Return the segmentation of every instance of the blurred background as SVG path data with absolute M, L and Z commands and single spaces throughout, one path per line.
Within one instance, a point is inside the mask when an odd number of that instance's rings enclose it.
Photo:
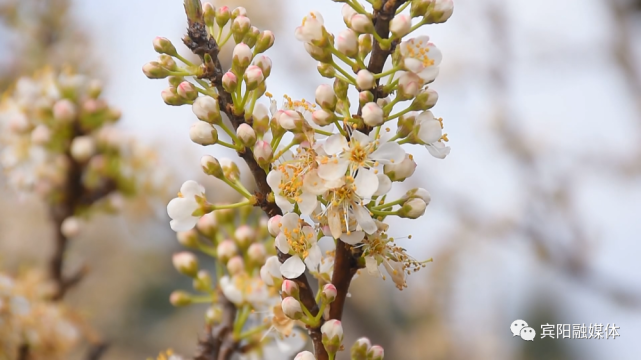
M 433 199 L 424 217 L 416 221 L 392 221 L 390 235 L 413 237 L 399 242 L 419 259 L 434 258 L 427 268 L 409 278 L 409 288 L 399 293 L 392 284 L 363 275 L 355 280 L 346 311 L 347 344 L 364 334 L 385 347 L 386 359 L 639 359 L 641 330 L 641 188 L 641 2 L 634 0 L 456 0 L 455 15 L 446 24 L 422 28 L 445 54 L 440 76 L 433 85 L 441 97 L 433 112 L 444 119 L 453 153 L 444 160 L 433 159 L 422 147 L 410 148 L 419 166 L 416 175 L 393 191 L 398 195 L 418 185 L 429 190 Z M 0 89 L 4 91 L 18 76 L 30 73 L 48 63 L 58 67 L 68 63 L 105 81 L 107 101 L 123 110 L 122 128 L 156 149 L 173 179 L 175 190 L 186 179 L 200 179 L 215 199 L 219 186 L 200 174 L 199 159 L 202 154 L 235 157 L 231 152 L 200 147 L 190 142 L 187 130 L 195 118 L 189 107 L 167 107 L 159 96 L 166 82 L 149 80 L 142 74 L 141 65 L 157 57 L 150 42 L 156 36 L 166 36 L 178 46 L 186 26 L 181 0 L 114 0 L 107 2 L 71 0 L 0 0 Z M 71 293 L 68 301 L 80 309 L 111 346 L 103 359 L 142 359 L 170 347 L 182 354 L 193 353 L 206 306 L 174 309 L 168 302 L 170 291 L 190 285 L 172 269 L 170 255 L 180 249 L 170 228 L 162 199 L 143 214 L 133 210 L 121 216 L 98 216 L 69 251 L 69 267 L 89 261 L 92 273 Z M 253 24 L 276 32 L 276 45 L 266 53 L 275 63 L 267 88 L 274 94 L 311 99 L 317 85 L 328 82 L 315 72 L 315 63 L 294 38 L 293 29 L 310 9 L 321 10 L 330 32 L 343 30 L 339 4 L 326 0 L 228 0 L 225 5 L 246 7 Z M 52 248 L 45 208 L 34 198 L 12 192 L 0 182 L 0 267 L 14 271 L 25 266 L 41 266 Z M 620 337 L 613 339 L 539 339 L 529 343 L 511 335 L 510 323 L 522 318 L 540 334 L 540 324 L 617 324 Z

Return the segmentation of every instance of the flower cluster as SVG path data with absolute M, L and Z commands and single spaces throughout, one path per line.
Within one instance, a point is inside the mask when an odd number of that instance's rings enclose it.
M 431 86 L 438 74 L 443 55 L 426 35 L 411 36 L 422 25 L 446 22 L 453 12 L 452 0 L 371 1 L 366 5 L 356 1 L 343 1 L 342 15 L 346 28 L 334 35 L 325 27 L 323 15 L 315 11 L 309 13 L 295 30 L 295 35 L 309 55 L 318 62 L 317 71 L 331 82 L 316 87 L 314 103 L 303 99 L 297 100 L 285 95 L 281 104 L 267 90 L 266 80 L 271 73 L 272 61 L 264 52 L 274 44 L 274 34 L 253 27 L 244 8 L 215 8 L 198 0 L 185 0 L 185 7 L 189 21 L 188 35 L 183 39 L 186 46 L 201 58 L 202 64 L 194 64 L 181 55 L 167 38 L 156 38 L 153 44 L 160 58 L 144 65 L 143 72 L 151 79 L 168 78 L 169 87 L 160 94 L 168 105 L 190 105 L 198 120 L 189 129 L 190 140 L 204 146 L 217 144 L 236 150 L 252 172 L 256 185 L 256 192 L 249 191 L 240 180 L 240 167 L 231 160 L 205 156 L 200 161 L 204 173 L 221 180 L 245 198 L 239 204 L 209 204 L 203 186 L 188 180 L 167 207 L 173 230 L 188 231 L 214 212 L 236 207 L 258 206 L 270 217 L 266 226 L 280 257 L 269 258 L 260 271 L 262 283 L 251 277 L 246 264 L 249 254 L 236 261 L 220 254 L 242 250 L 237 241 L 222 241 L 217 247 L 218 260 L 226 265 L 229 276 L 221 277 L 215 287 L 241 311 L 235 319 L 243 319 L 245 306 L 255 307 L 265 302 L 264 287 L 277 289 L 282 277 L 280 310 L 272 310 L 276 319 L 280 314 L 305 325 L 314 341 L 314 353 L 298 353 L 297 359 L 332 359 L 342 347 L 342 328 L 339 319 L 351 278 L 361 267 L 383 279 L 382 267 L 400 290 L 406 287 L 406 276 L 427 263 L 415 259 L 389 235 L 388 217 L 416 219 L 424 214 L 431 197 L 425 189 L 415 187 L 398 198 L 387 198 L 393 188 L 413 175 L 417 165 L 408 145 L 418 145 L 439 160 L 450 154 L 447 135 L 443 133 L 444 121 L 432 113 L 439 96 Z M 362 338 L 352 349 L 352 359 L 383 359 L 383 349 Z M 180 271 L 191 276 L 198 276 L 193 256 L 182 255 L 173 261 Z M 218 49 L 230 41 L 234 42 L 230 69 L 222 69 Z M 304 275 L 307 270 L 319 281 L 318 293 L 314 296 Z M 174 303 L 189 303 L 194 298 L 181 293 L 173 298 Z M 385 32 L 377 23 L 388 21 L 389 31 Z
M 61 304 L 49 300 L 53 289 L 40 273 L 31 271 L 15 277 L 0 272 L 0 359 L 17 359 L 20 347 L 25 346 L 29 347 L 30 358 L 36 360 L 46 360 L 67 359 L 70 351 L 82 336 L 82 321 L 79 316 L 71 311 Z

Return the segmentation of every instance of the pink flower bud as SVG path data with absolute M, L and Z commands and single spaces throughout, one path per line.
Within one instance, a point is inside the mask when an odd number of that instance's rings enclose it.
M 266 55 L 259 55 L 254 58 L 253 63 L 253 64 L 257 66 L 261 69 L 264 76 L 266 79 L 271 74 L 272 64 L 272 62 L 270 58 Z
M 252 116 L 253 118 L 253 128 L 257 134 L 261 137 L 269 130 L 269 122 L 270 118 L 269 111 L 264 104 L 256 104 L 254 108 Z
M 258 265 L 262 265 L 265 261 L 267 254 L 264 243 L 257 242 L 250 245 L 247 251 L 247 255 L 249 260 L 254 264 Z
M 261 32 L 258 38 L 255 46 L 255 50 L 257 54 L 264 52 L 273 46 L 275 39 L 273 32 L 269 31 L 270 30 L 266 30 L 262 32 Z M 270 75 L 265 75 L 268 76 Z
M 209 145 L 215 144 L 218 140 L 218 134 L 216 129 L 210 124 L 202 121 L 199 121 L 192 124 L 189 130 L 189 134 L 190 138 L 193 142 L 204 146 Z
M 419 93 L 415 98 L 410 106 L 412 110 L 417 111 L 422 111 L 430 109 L 435 106 L 438 100 L 438 95 L 436 91 L 428 88 L 421 91 Z
M 236 88 L 238 85 L 238 80 L 235 74 L 230 71 L 230 72 L 225 73 L 222 78 L 223 87 L 227 92 L 232 93 L 236 90 Z
M 270 145 L 267 141 L 260 140 L 255 143 L 253 154 L 256 160 L 260 166 L 264 167 L 269 165 L 272 161 L 273 153 Z
M 168 55 L 164 54 L 163 54 L 159 56 L 159 65 L 170 71 L 174 71 L 178 70 L 178 67 L 176 63 L 172 57 Z
M 231 31 L 233 35 L 235 42 L 240 43 L 243 39 L 243 38 L 249 31 L 251 26 L 251 22 L 249 18 L 245 16 L 237 16 L 233 21 L 231 27 Z
M 343 329 L 341 323 L 342 322 L 338 320 L 332 319 L 325 322 L 321 327 L 322 338 L 322 342 L 326 350 L 330 353 L 335 354 L 340 348 L 342 343 L 343 337 Z
M 208 271 L 204 270 L 199 270 L 196 277 L 194 278 L 193 282 L 193 286 L 195 290 L 202 292 L 207 292 L 211 290 L 212 286 L 212 280 L 211 276 Z
M 159 53 L 162 54 L 166 54 L 172 56 L 176 56 L 177 54 L 176 48 L 174 46 L 171 42 L 171 41 L 166 38 L 162 37 L 156 37 L 153 41 L 154 50 Z
M 361 90 L 369 90 L 373 88 L 376 84 L 376 80 L 373 75 L 372 73 L 365 69 L 361 69 L 357 74 L 356 81 L 357 87 Z
M 316 360 L 315 356 L 310 352 L 308 351 L 304 351 L 299 353 L 295 356 L 294 360 Z
M 34 144 L 39 145 L 44 145 L 50 141 L 51 139 L 51 132 L 49 128 L 45 125 L 40 124 L 31 133 L 31 140 Z
M 63 99 L 56 102 L 53 107 L 53 115 L 56 120 L 63 122 L 70 122 L 74 120 L 77 114 L 76 109 L 74 103 L 67 99 Z
M 264 81 L 264 76 L 261 69 L 257 66 L 251 64 L 246 70 L 243 77 L 246 85 L 247 91 L 251 91 L 257 88 L 259 84 Z
M 380 125 L 384 122 L 384 117 L 383 110 L 377 103 L 371 102 L 363 106 L 362 111 L 362 116 L 363 120 L 367 125 L 372 127 Z
M 332 55 L 330 47 L 323 48 L 315 46 L 311 43 L 305 42 L 304 47 L 308 54 L 315 60 L 324 63 L 331 63 L 332 59 Z
M 281 222 L 282 216 L 280 215 L 275 215 L 268 220 L 268 230 L 270 234 L 271 235 L 275 237 L 280 233 Z
M 298 300 L 292 297 L 287 297 L 282 300 L 281 307 L 285 315 L 289 318 L 294 320 L 298 320 L 303 317 L 303 313 L 301 305 Z
M 361 34 L 358 39 L 359 47 L 359 55 L 364 58 L 367 55 L 372 51 L 373 43 L 373 36 L 370 34 Z
M 170 71 L 164 67 L 158 62 L 153 61 L 145 64 L 142 69 L 143 73 L 150 79 L 163 79 L 170 75 Z
M 295 282 L 291 280 L 284 280 L 281 287 L 282 295 L 280 295 L 284 298 L 288 297 L 292 297 L 296 299 L 299 299 L 299 294 L 300 292 L 299 287 L 296 282 Z
M 363 106 L 366 104 L 374 101 L 374 96 L 371 91 L 361 91 L 359 94 L 359 103 L 362 107 Z
M 355 341 L 352 347 L 350 353 L 351 351 L 352 358 L 361 359 L 366 359 L 367 355 L 368 352 L 371 347 L 371 343 L 369 339 L 365 337 L 361 337 Z
M 170 296 L 170 302 L 173 306 L 178 307 L 186 306 L 191 304 L 192 302 L 191 298 L 189 294 L 183 291 L 178 290 L 173 292 L 172 292 Z
M 373 345 L 368 352 L 368 359 L 375 360 L 383 360 L 384 358 L 384 350 L 381 346 L 377 345 Z
M 182 81 L 177 88 L 177 94 L 185 99 L 190 100 L 195 100 L 198 96 L 198 92 L 194 86 L 194 85 L 189 82 L 185 81 Z
M 240 256 L 233 256 L 227 263 L 227 269 L 230 275 L 236 275 L 241 273 L 245 271 L 245 266 L 243 258 Z
M 201 159 L 201 166 L 205 174 L 214 176 L 218 178 L 223 178 L 224 174 L 221 165 L 217 159 L 210 155 L 204 155 Z
M 432 0 L 433 5 L 430 7 L 428 7 L 428 11 L 425 16 L 426 23 L 443 23 L 447 21 L 451 17 L 453 13 L 453 6 L 454 8 L 453 0 Z
M 335 44 L 337 50 L 347 56 L 351 58 L 355 58 L 358 54 L 358 34 L 351 29 L 345 29 L 339 33 L 336 37 Z
M 330 303 L 334 301 L 337 295 L 337 291 L 336 287 L 332 284 L 326 284 L 323 288 L 322 292 L 322 296 L 327 303 Z
M 279 125 L 283 128 L 287 130 L 297 130 L 301 129 L 304 122 L 304 118 L 298 111 L 292 110 L 281 110 L 274 116 L 277 118 Z
M 315 93 L 315 102 L 319 105 L 324 109 L 333 111 L 335 108 L 337 102 L 337 98 L 332 86 L 328 84 L 322 84 L 317 87 Z
M 80 232 L 81 228 L 81 224 L 79 219 L 75 217 L 71 216 L 63 220 L 60 230 L 63 235 L 67 238 L 72 238 L 77 236 Z
M 312 121 L 316 124 L 320 126 L 326 126 L 332 123 L 335 119 L 335 114 L 326 110 L 322 109 L 317 109 L 319 110 L 315 110 L 312 114 Z
M 242 42 L 246 43 L 250 48 L 254 47 L 260 35 L 260 31 L 257 27 L 253 26 L 252 25 L 249 31 L 248 31 L 242 39 Z
M 358 33 L 365 33 L 370 34 L 374 31 L 374 27 L 372 22 L 370 18 L 363 14 L 357 14 L 351 17 L 351 23 L 350 28 Z
M 188 248 L 196 248 L 198 245 L 198 234 L 195 229 L 192 229 L 187 231 L 177 232 L 177 239 L 180 244 Z
M 295 35 L 298 40 L 307 43 L 311 43 L 317 46 L 324 47 L 326 44 L 326 31 L 324 27 L 324 20 L 322 16 L 319 12 L 313 11 L 303 18 L 302 25 L 295 29 Z
M 237 164 L 229 158 L 221 158 L 220 161 L 225 177 L 230 178 L 228 179 L 236 180 L 240 179 L 240 171 Z M 216 213 L 223 214 L 227 214 L 227 213 L 231 214 L 231 218 L 233 218 L 233 209 L 227 209 L 227 212 L 220 210 Z M 224 220 L 221 218 L 221 222 L 228 221 L 231 219 Z
M 238 249 L 234 241 L 228 239 L 220 242 L 217 247 L 217 258 L 221 263 L 226 264 L 231 258 L 235 257 L 238 253 Z
M 246 248 L 248 245 L 256 240 L 256 233 L 253 228 L 247 225 L 241 225 L 235 230 L 234 234 L 234 238 L 238 245 L 242 248 Z
M 226 6 L 224 6 L 217 9 L 216 10 L 216 14 L 215 16 L 216 22 L 220 28 L 223 28 L 231 18 L 231 13 L 230 9 Z
M 410 99 L 418 95 L 423 85 L 423 82 L 421 78 L 415 74 L 410 72 L 405 72 L 400 76 L 398 86 L 398 93 L 401 98 L 405 100 Z
M 210 3 L 204 3 L 203 6 L 203 17 L 207 26 L 209 27 L 213 26 L 215 22 L 215 18 L 216 10 L 214 6 Z
M 246 123 L 242 123 L 238 128 L 236 132 L 238 137 L 244 146 L 249 147 L 253 146 L 255 144 L 256 140 L 256 134 L 252 127 Z
M 245 8 L 243 7 L 237 7 L 232 11 L 231 16 L 232 19 L 235 19 L 240 16 L 247 16 L 247 12 Z
M 238 73 L 243 73 L 245 69 L 249 66 L 253 57 L 253 52 L 247 44 L 243 43 L 238 43 L 234 48 L 232 56 L 232 63 L 235 69 L 238 69 Z
M 393 18 L 390 22 L 390 30 L 395 38 L 399 39 L 409 33 L 412 25 L 410 16 L 403 14 L 399 14 Z
M 350 5 L 346 4 L 342 6 L 341 12 L 342 16 L 345 23 L 347 27 L 351 27 L 351 20 L 354 15 L 358 14 Z
M 198 262 L 194 254 L 187 252 L 181 252 L 173 255 L 172 260 L 174 266 L 179 273 L 192 277 L 196 277 L 198 270 Z
M 319 62 L 317 68 L 318 71 L 320 75 L 326 78 L 334 78 L 336 73 L 334 66 L 328 63 Z
M 221 117 L 220 110 L 218 102 L 215 98 L 208 96 L 199 96 L 194 102 L 192 106 L 192 110 L 199 120 L 214 124 L 221 122 Z
M 406 154 L 404 160 L 398 163 L 388 164 L 384 165 L 384 173 L 393 181 L 403 182 L 407 178 L 413 175 L 414 172 L 417 165 L 413 158 L 410 154 Z
M 216 219 L 215 214 L 212 212 L 204 215 L 200 218 L 196 226 L 199 231 L 205 235 L 210 237 L 214 235 L 218 227 L 218 223 Z M 222 174 L 222 169 L 221 172 Z
M 161 92 L 161 96 L 164 102 L 168 105 L 175 106 L 179 106 L 185 104 L 185 103 L 184 99 L 180 97 L 177 93 L 176 88 L 172 87 L 168 87 Z
M 411 198 L 405 202 L 399 211 L 398 214 L 399 217 L 406 218 L 415 219 L 423 215 L 425 212 L 427 204 L 423 199 L 419 198 Z
M 422 188 L 417 188 L 410 190 L 404 195 L 403 199 L 418 198 L 422 199 L 426 204 L 429 204 L 431 200 L 431 196 L 428 191 Z
M 75 160 L 79 162 L 83 162 L 87 161 L 90 157 L 94 155 L 96 151 L 96 147 L 95 140 L 90 136 L 80 136 L 73 139 L 70 150 L 72 156 Z

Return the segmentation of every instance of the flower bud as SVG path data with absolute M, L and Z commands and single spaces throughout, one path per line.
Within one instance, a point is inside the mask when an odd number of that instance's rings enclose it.
M 343 337 L 343 329 L 341 323 L 342 322 L 338 320 L 332 319 L 327 321 L 323 324 L 321 328 L 322 338 L 322 342 L 324 346 L 328 353 L 335 354 L 340 348 L 342 343 Z
M 316 360 L 315 356 L 310 352 L 308 351 L 304 351 L 299 353 L 295 356 L 294 360 Z
M 334 91 L 337 97 L 338 98 L 342 99 L 346 99 L 347 97 L 347 93 L 349 86 L 349 84 L 344 81 L 339 79 L 335 79 L 333 86 Z
M 195 87 L 194 85 L 189 82 L 185 81 L 183 81 L 178 85 L 177 90 L 177 94 L 182 97 L 188 100 L 195 100 L 198 96 L 198 92 Z
M 249 18 L 245 16 L 237 16 L 233 21 L 231 27 L 231 31 L 235 42 L 240 43 L 243 39 L 245 35 L 249 32 L 251 26 L 251 22 Z
M 403 199 L 419 198 L 423 200 L 426 204 L 429 204 L 431 200 L 431 196 L 428 191 L 422 188 L 414 188 L 416 189 L 409 190 L 403 197 Z
M 198 234 L 196 230 L 195 229 L 191 229 L 191 230 L 181 232 L 177 232 L 176 236 L 179 243 L 184 246 L 188 248 L 194 248 L 198 247 Z
M 234 234 L 234 238 L 238 245 L 242 248 L 246 248 L 248 245 L 256 240 L 256 233 L 253 228 L 247 225 L 241 225 L 235 230 Z
M 53 115 L 56 120 L 63 122 L 70 122 L 74 120 L 77 114 L 76 109 L 74 103 L 67 99 L 63 99 L 56 102 L 53 107 Z
M 178 67 L 176 63 L 172 57 L 168 55 L 164 54 L 163 54 L 159 56 L 159 61 L 160 65 L 170 71 L 174 71 L 178 70 Z
M 305 119 L 303 117 L 298 111 L 292 110 L 281 110 L 277 112 L 276 117 L 281 127 L 287 130 L 301 130 Z
M 217 247 L 217 258 L 221 263 L 226 264 L 231 258 L 235 257 L 238 253 L 238 249 L 235 243 L 231 240 L 227 239 L 220 242 Z
M 361 91 L 359 94 L 359 105 L 362 107 L 366 104 L 374 101 L 374 96 L 371 91 Z
M 264 30 L 266 31 L 261 32 L 258 38 L 254 49 L 257 54 L 265 52 L 267 50 L 273 46 L 275 39 L 274 33 L 268 30 Z
M 81 225 L 80 221 L 77 217 L 71 216 L 66 218 L 65 218 L 61 224 L 60 230 L 63 235 L 67 238 L 71 238 L 75 237 L 79 234 L 81 229 Z
M 359 14 L 350 5 L 346 4 L 342 6 L 341 12 L 344 22 L 345 23 L 347 27 L 351 27 L 351 20 L 354 15 Z
M 170 302 L 173 306 L 178 307 L 186 306 L 191 304 L 192 302 L 191 298 L 189 294 L 183 291 L 178 290 L 173 292 L 172 292 L 170 296 Z
M 423 80 L 417 75 L 413 73 L 409 72 L 405 72 L 399 77 L 398 90 L 398 96 L 403 100 L 407 100 L 412 98 L 418 95 L 423 85 Z
M 262 137 L 269 129 L 269 122 L 270 118 L 268 108 L 263 104 L 256 104 L 254 108 L 252 116 L 253 118 L 253 128 L 258 135 L 261 139 Z
M 411 109 L 415 111 L 422 111 L 430 109 L 435 105 L 438 99 L 438 95 L 435 90 L 429 89 L 424 89 L 415 98 L 410 106 Z
M 271 120 L 269 124 L 272 134 L 274 138 L 279 137 L 285 134 L 286 130 L 281 127 L 276 116 L 274 116 Z
M 195 277 L 198 272 L 198 262 L 194 254 L 187 252 L 181 252 L 173 255 L 172 260 L 174 266 L 176 270 L 180 273 L 191 277 Z
M 253 146 L 255 144 L 256 140 L 256 134 L 255 132 L 250 125 L 244 123 L 240 125 L 236 131 L 238 137 L 244 146 L 249 147 Z
M 274 237 L 276 237 L 280 232 L 282 215 L 275 215 L 268 220 L 268 232 Z
M 406 218 L 415 219 L 423 215 L 425 212 L 427 204 L 423 199 L 419 198 L 411 198 L 405 202 L 399 211 L 398 214 L 399 217 Z
M 257 242 L 250 245 L 247 251 L 248 258 L 253 264 L 258 265 L 262 265 L 265 261 L 267 253 L 264 243 Z
M 222 167 L 224 175 L 228 178 L 232 180 L 236 180 L 240 179 L 240 171 L 236 163 L 231 160 L 232 159 L 226 158 L 221 158 L 220 163 Z M 229 221 L 233 219 L 233 209 L 226 209 L 230 211 L 219 210 L 218 212 L 221 216 L 226 215 L 227 217 L 219 221 L 223 222 Z
M 316 103 L 324 109 L 332 111 L 334 110 L 336 105 L 337 99 L 333 89 L 330 85 L 326 84 L 322 84 L 317 87 L 315 93 L 315 99 Z
M 367 353 L 371 347 L 371 343 L 369 339 L 365 337 L 362 337 L 355 341 L 352 347 L 350 352 L 351 354 L 351 358 L 355 360 L 367 360 Z
M 76 161 L 80 162 L 84 162 L 88 160 L 96 151 L 96 147 L 95 140 L 90 136 L 80 136 L 73 139 L 70 150 L 72 156 Z
M 242 39 L 242 42 L 246 44 L 252 49 L 255 45 L 260 35 L 260 31 L 257 27 L 253 26 L 251 26 L 249 30 Z
M 212 280 L 211 276 L 208 271 L 204 270 L 200 270 L 197 274 L 193 281 L 193 286 L 195 290 L 202 292 L 208 292 L 211 290 L 212 286 Z
M 185 100 L 177 94 L 176 88 L 172 87 L 168 87 L 161 92 L 161 96 L 163 100 L 167 105 L 174 106 L 178 106 L 183 105 L 185 104 Z
M 323 288 L 322 292 L 321 297 L 325 302 L 330 303 L 334 301 L 337 295 L 337 291 L 336 287 L 332 284 L 326 284 Z
M 160 63 L 156 61 L 152 61 L 145 64 L 142 69 L 143 73 L 150 79 L 163 79 L 170 75 L 170 71 L 163 67 Z
M 218 223 L 216 219 L 215 214 L 212 212 L 204 215 L 200 218 L 196 226 L 196 228 L 206 236 L 210 237 L 214 236 L 216 232 L 218 227 Z
M 345 29 L 339 33 L 336 37 L 335 44 L 337 50 L 347 56 L 351 58 L 355 58 L 358 54 L 358 48 L 359 50 L 358 41 L 358 34 L 351 29 Z
M 231 17 L 231 13 L 228 7 L 224 6 L 217 9 L 216 10 L 215 16 L 216 22 L 221 29 L 225 26 L 230 19 Z
M 103 85 L 101 81 L 97 79 L 92 79 L 88 85 L 87 92 L 90 98 L 95 99 L 99 97 L 102 92 L 103 88 Z
M 51 139 L 51 132 L 49 128 L 45 125 L 40 124 L 42 125 L 35 126 L 37 127 L 31 132 L 31 140 L 34 144 L 39 145 L 44 145 L 48 143 Z
M 272 62 L 270 58 L 266 55 L 259 55 L 254 58 L 253 63 L 253 64 L 257 66 L 261 69 L 264 76 L 266 79 L 271 74 L 272 64 Z
M 297 283 L 291 280 L 284 280 L 282 284 L 281 289 L 282 294 L 281 295 L 283 298 L 292 297 L 296 299 L 299 299 L 300 291 L 299 287 Z
M 174 46 L 171 42 L 171 41 L 166 38 L 162 37 L 156 37 L 153 41 L 153 46 L 155 51 L 161 54 L 166 54 L 172 56 L 176 56 L 177 54 L 176 48 Z
M 384 173 L 393 181 L 403 182 L 407 178 L 413 175 L 414 172 L 417 165 L 413 158 L 411 154 L 406 154 L 404 160 L 398 163 L 392 164 L 388 164 L 384 165 Z
M 262 71 L 260 67 L 254 65 L 250 65 L 246 70 L 243 77 L 245 82 L 247 91 L 251 91 L 257 88 L 259 84 L 264 81 L 264 76 Z
M 203 17 L 205 21 L 206 26 L 211 27 L 214 25 L 216 18 L 215 19 L 216 14 L 216 10 L 214 6 L 210 3 L 204 3 L 203 6 Z
M 331 48 L 329 47 L 322 48 L 306 42 L 304 44 L 304 48 L 313 59 L 320 62 L 325 63 L 332 63 L 332 55 Z
M 422 17 L 426 15 L 428 7 L 433 0 L 411 0 L 410 14 L 412 18 L 417 17 Z
M 412 131 L 414 129 L 415 121 L 417 115 L 414 111 L 409 113 L 405 114 L 400 117 L 397 123 L 397 135 L 401 138 L 407 137 Z
M 182 76 L 172 76 L 168 77 L 168 82 L 171 88 L 172 87 L 176 87 L 176 88 L 184 81 L 184 77 Z
M 364 105 L 362 109 L 362 116 L 363 120 L 367 125 L 372 127 L 380 125 L 384 122 L 384 117 L 383 110 L 377 103 L 371 102 Z
M 289 318 L 293 320 L 298 320 L 303 317 L 303 313 L 301 305 L 298 300 L 293 297 L 287 297 L 282 300 L 281 307 L 285 315 Z
M 336 73 L 334 66 L 328 63 L 325 63 L 319 62 L 317 68 L 318 71 L 320 75 L 326 78 L 334 78 Z
M 207 324 L 212 325 L 218 323 L 222 321 L 223 310 L 222 310 L 220 305 L 215 304 L 206 311 L 206 320 Z
M 230 93 L 234 93 L 238 84 L 238 79 L 235 74 L 231 72 L 228 72 L 223 75 L 222 80 L 223 87 L 226 91 Z
M 262 167 L 267 167 L 271 163 L 273 156 L 271 145 L 267 142 L 262 140 L 258 140 L 255 145 L 253 153 L 254 157 L 258 164 Z
M 381 346 L 377 345 L 373 345 L 368 352 L 368 355 L 367 359 L 370 360 L 383 360 L 384 358 L 384 350 Z
M 335 114 L 326 110 L 322 109 L 317 109 L 319 110 L 315 110 L 312 114 L 312 121 L 316 124 L 320 126 L 326 126 L 331 124 L 336 118 Z
M 221 166 L 218 160 L 214 157 L 210 155 L 204 155 L 201 159 L 201 166 L 205 174 L 214 176 L 215 177 L 221 179 L 224 177 L 224 174 Z
M 404 36 L 410 32 L 412 24 L 410 16 L 403 14 L 399 14 L 394 17 L 390 22 L 390 30 L 393 35 L 395 39 L 400 39 Z
M 245 271 L 245 266 L 243 258 L 240 256 L 235 256 L 231 258 L 230 258 L 227 263 L 227 269 L 230 275 L 236 275 L 241 273 Z
M 236 74 L 242 74 L 249 65 L 253 57 L 252 51 L 248 45 L 241 42 L 234 47 L 233 53 L 232 64 Z
M 190 138 L 193 142 L 204 146 L 209 145 L 215 144 L 218 140 L 218 134 L 216 129 L 210 123 L 199 121 L 192 124 L 189 130 L 189 134 Z
M 428 7 L 428 10 L 425 16 L 426 23 L 443 23 L 447 21 L 451 17 L 453 13 L 453 6 L 454 8 L 453 0 L 432 0 L 432 4 L 431 7 Z
M 247 16 L 247 12 L 245 8 L 243 7 L 237 7 L 232 11 L 231 16 L 232 19 L 235 19 L 240 16 Z
M 351 17 L 351 24 L 349 27 L 353 30 L 358 33 L 365 33 L 369 34 L 373 33 L 374 29 L 373 24 L 371 20 L 367 15 L 361 14 L 357 14 Z
M 361 34 L 358 39 L 359 49 L 359 55 L 363 58 L 369 54 L 372 50 L 373 46 L 373 36 L 370 34 Z
M 376 80 L 373 75 L 372 73 L 365 69 L 361 69 L 357 74 L 356 81 L 357 87 L 361 90 L 369 90 L 376 86 Z

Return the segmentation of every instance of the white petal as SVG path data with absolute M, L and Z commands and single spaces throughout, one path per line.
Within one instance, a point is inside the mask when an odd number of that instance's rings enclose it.
M 434 81 L 437 77 L 439 73 L 439 67 L 435 66 L 431 66 L 424 69 L 417 73 L 418 76 L 426 83 L 430 83 Z
M 319 165 L 318 171 L 318 175 L 324 180 L 333 181 L 341 178 L 345 175 L 349 165 L 349 162 L 346 160 L 338 158 L 340 159 L 330 159 L 328 163 Z
M 170 226 L 174 232 L 181 232 L 190 230 L 194 228 L 197 223 L 199 219 L 198 217 L 190 217 L 188 218 L 171 220 L 170 222 Z
M 426 147 L 430 154 L 435 157 L 439 159 L 444 159 L 450 152 L 450 147 L 445 145 L 443 142 L 437 142 L 430 144 L 426 145 Z
M 280 192 L 279 190 L 279 186 L 281 182 L 283 174 L 282 172 L 275 170 L 273 170 L 268 173 L 266 180 L 272 190 L 275 194 Z
M 440 140 L 442 136 L 442 130 L 441 125 L 439 121 L 434 119 L 435 120 L 429 120 L 421 122 L 418 134 L 419 139 L 426 144 L 430 144 L 436 142 Z
M 355 178 L 354 183 L 356 187 L 356 192 L 361 198 L 366 199 L 370 199 L 377 190 L 379 186 L 378 183 L 378 178 L 374 171 L 370 169 L 360 168 Z
M 421 61 L 417 59 L 406 57 L 404 60 L 404 65 L 407 70 L 417 74 L 421 72 L 424 68 L 422 61 Z
M 392 184 L 391 180 L 390 179 L 387 175 L 380 173 L 376 175 L 378 176 L 379 184 L 378 188 L 374 194 L 376 196 L 381 196 L 386 194 L 391 190 Z
M 284 213 L 289 213 L 293 211 L 294 209 L 294 204 L 290 203 L 288 199 L 280 195 L 276 195 L 275 198 L 275 202 Z
M 180 190 L 181 194 L 186 198 L 192 198 L 197 195 L 202 196 L 203 195 L 205 191 L 204 187 L 197 182 L 192 180 L 187 180 L 189 181 L 184 182 Z
M 277 237 L 275 239 L 275 245 L 282 253 L 287 254 L 289 253 L 290 249 L 290 247 L 288 243 L 285 235 L 281 233 L 279 233 Z
M 304 273 L 306 267 L 302 260 L 298 256 L 294 255 L 289 258 L 281 265 L 280 269 L 283 276 L 289 279 L 293 279 L 298 277 Z
M 369 158 L 379 162 L 384 165 L 390 163 L 399 163 L 404 160 L 405 156 L 405 152 L 399 144 L 395 142 L 389 142 L 382 145 L 375 151 L 369 156 Z
M 320 264 L 322 258 L 322 254 L 320 248 L 317 244 L 314 244 L 309 250 L 308 255 L 305 259 L 305 263 L 310 271 L 318 271 L 318 268 Z
M 380 277 L 380 270 L 379 270 L 377 261 L 373 256 L 369 256 L 365 258 L 366 263 L 366 267 L 370 275 L 379 275 Z
M 281 218 L 281 225 L 286 229 L 291 231 L 300 227 L 299 222 L 300 217 L 298 216 L 299 215 L 294 213 L 290 213 L 285 215 Z
M 326 139 L 324 145 L 323 143 L 323 148 L 326 153 L 331 156 L 339 153 L 349 148 L 348 143 L 345 137 L 339 134 L 336 134 L 331 136 Z
M 377 227 L 375 221 L 371 217 L 368 210 L 364 207 L 359 205 L 353 206 L 353 212 L 360 227 L 368 234 L 372 234 L 377 231 Z
M 360 144 L 363 145 L 369 144 L 371 140 L 369 136 L 364 134 L 361 132 L 357 130 L 354 130 L 351 136 L 352 141 L 353 140 L 354 140 Z
M 328 252 L 334 251 L 336 249 L 336 245 L 335 241 L 332 237 L 328 236 L 325 236 L 318 240 L 318 244 L 321 250 L 321 253 L 325 254 Z
M 298 203 L 301 214 L 308 216 L 312 214 L 318 204 L 317 195 L 309 193 L 303 192 L 300 197 L 300 202 Z
M 194 198 L 174 198 L 168 203 L 167 207 L 167 211 L 170 218 L 175 219 L 183 219 L 191 216 L 192 213 L 198 208 L 198 204 L 196 202 Z
M 328 190 L 324 182 L 320 177 L 316 169 L 307 173 L 304 178 L 303 185 L 303 191 L 308 192 L 314 195 L 322 195 Z
M 359 243 L 364 239 L 365 233 L 361 231 L 354 231 L 349 234 L 342 234 L 339 239 L 346 243 L 351 245 L 355 245 Z
M 333 207 L 328 210 L 328 223 L 330 228 L 331 234 L 336 240 L 341 236 L 342 232 L 341 218 L 340 215 L 339 210 Z

